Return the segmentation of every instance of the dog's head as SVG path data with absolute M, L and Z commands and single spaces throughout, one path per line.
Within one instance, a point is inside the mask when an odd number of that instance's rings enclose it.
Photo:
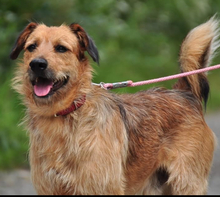
M 84 30 L 79 24 L 74 23 L 69 26 L 63 25 L 59 27 L 49 27 L 43 24 L 38 24 L 32 22 L 23 30 L 18 38 L 10 56 L 13 60 L 17 58 L 20 52 L 24 49 L 24 55 L 23 62 L 19 68 L 19 74 L 16 75 L 16 79 L 21 84 L 23 89 L 18 91 L 23 94 L 30 100 L 33 99 L 38 106 L 47 105 L 51 103 L 62 103 L 63 107 L 70 104 L 68 100 L 73 100 L 80 90 L 81 87 L 87 83 L 91 83 L 91 69 L 88 63 L 88 60 L 85 55 L 86 50 L 95 62 L 99 63 L 99 57 L 98 52 L 94 43 Z

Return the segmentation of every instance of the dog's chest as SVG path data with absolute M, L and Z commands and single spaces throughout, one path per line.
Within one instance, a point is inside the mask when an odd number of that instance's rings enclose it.
M 79 143 L 80 137 L 75 134 L 79 132 L 73 124 L 60 124 L 64 122 L 59 121 L 58 123 L 54 122 L 46 127 L 39 124 L 30 132 L 30 160 L 32 175 L 33 182 L 37 190 L 37 192 L 47 194 L 67 194 L 74 193 L 74 185 L 77 185 L 77 178 L 80 174 L 84 172 L 82 169 L 82 165 L 79 165 L 79 157 L 84 157 L 85 153 L 84 149 L 80 147 Z
M 121 157 L 119 151 L 122 149 L 117 146 L 122 146 L 124 145 L 117 140 L 111 140 L 107 133 L 101 137 L 99 133 L 95 128 L 97 124 L 92 125 L 88 123 L 83 126 L 82 124 L 66 123 L 61 121 L 46 125 L 44 120 L 44 124 L 40 123 L 31 130 L 30 135 L 30 160 L 32 175 L 32 180 L 38 193 L 41 194 L 88 194 L 94 193 L 95 189 L 99 193 L 103 193 L 110 192 L 105 189 L 107 181 L 107 185 L 115 185 L 114 180 L 101 180 L 107 178 L 102 174 L 116 174 L 121 177 L 121 161 L 120 163 Z M 112 158 L 108 156 L 114 154 L 114 158 L 117 162 L 112 162 Z M 106 168 L 108 165 L 113 167 Z M 108 144 L 111 141 L 114 143 Z

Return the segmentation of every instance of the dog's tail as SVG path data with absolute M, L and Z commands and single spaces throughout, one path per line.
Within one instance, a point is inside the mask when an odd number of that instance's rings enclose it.
M 219 25 L 215 16 L 213 16 L 210 20 L 203 24 L 202 24 L 195 28 L 191 30 L 183 42 L 180 49 L 179 60 L 181 72 L 185 72 L 192 71 L 198 69 L 204 68 L 210 65 L 211 61 L 213 58 L 216 50 L 220 45 L 219 41 L 217 40 L 219 36 L 219 30 L 218 25 Z M 175 89 L 182 89 L 191 91 L 198 99 L 203 100 L 206 105 L 208 99 L 209 89 L 209 84 L 207 78 L 206 73 L 199 73 L 201 74 L 196 74 L 181 78 L 178 81 L 174 86 Z

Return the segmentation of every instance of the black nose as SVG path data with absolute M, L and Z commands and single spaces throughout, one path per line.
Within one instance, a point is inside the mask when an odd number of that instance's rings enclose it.
M 37 59 L 33 59 L 30 63 L 31 64 L 29 64 L 32 70 L 35 74 L 39 76 L 44 75 L 44 71 L 47 67 L 48 64 L 46 60 L 42 58 L 35 58 Z

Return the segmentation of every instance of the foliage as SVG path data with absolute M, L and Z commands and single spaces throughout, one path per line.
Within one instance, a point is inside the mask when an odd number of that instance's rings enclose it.
M 24 114 L 24 108 L 21 104 L 17 94 L 11 90 L 10 81 L 13 76 L 13 72 L 16 62 L 12 62 L 9 58 L 10 51 L 20 31 L 31 21 L 42 22 L 48 25 L 60 25 L 63 23 L 70 24 L 74 22 L 80 23 L 94 40 L 99 50 L 100 56 L 100 68 L 92 63 L 96 72 L 94 75 L 94 82 L 113 82 L 126 80 L 130 79 L 134 81 L 144 80 L 174 74 L 179 72 L 178 63 L 178 56 L 180 44 L 190 29 L 204 22 L 220 10 L 220 1 L 216 0 L 205 0 L 201 1 L 195 0 L 135 0 L 64 0 L 60 1 L 56 0 L 24 0 L 20 1 L 14 0 L 0 0 L 0 43 L 1 47 L 0 54 L 0 118 L 0 168 L 4 168 L 28 166 L 27 154 L 28 144 L 27 134 L 18 124 L 21 120 Z M 211 91 L 211 96 L 208 105 L 208 112 L 220 108 L 220 93 L 218 84 L 220 71 L 211 71 L 209 76 Z M 165 86 L 170 88 L 175 81 L 162 82 L 163 83 L 140 87 L 119 89 L 115 92 L 134 92 L 154 86 Z M 220 61 L 219 56 L 214 60 L 213 65 Z

